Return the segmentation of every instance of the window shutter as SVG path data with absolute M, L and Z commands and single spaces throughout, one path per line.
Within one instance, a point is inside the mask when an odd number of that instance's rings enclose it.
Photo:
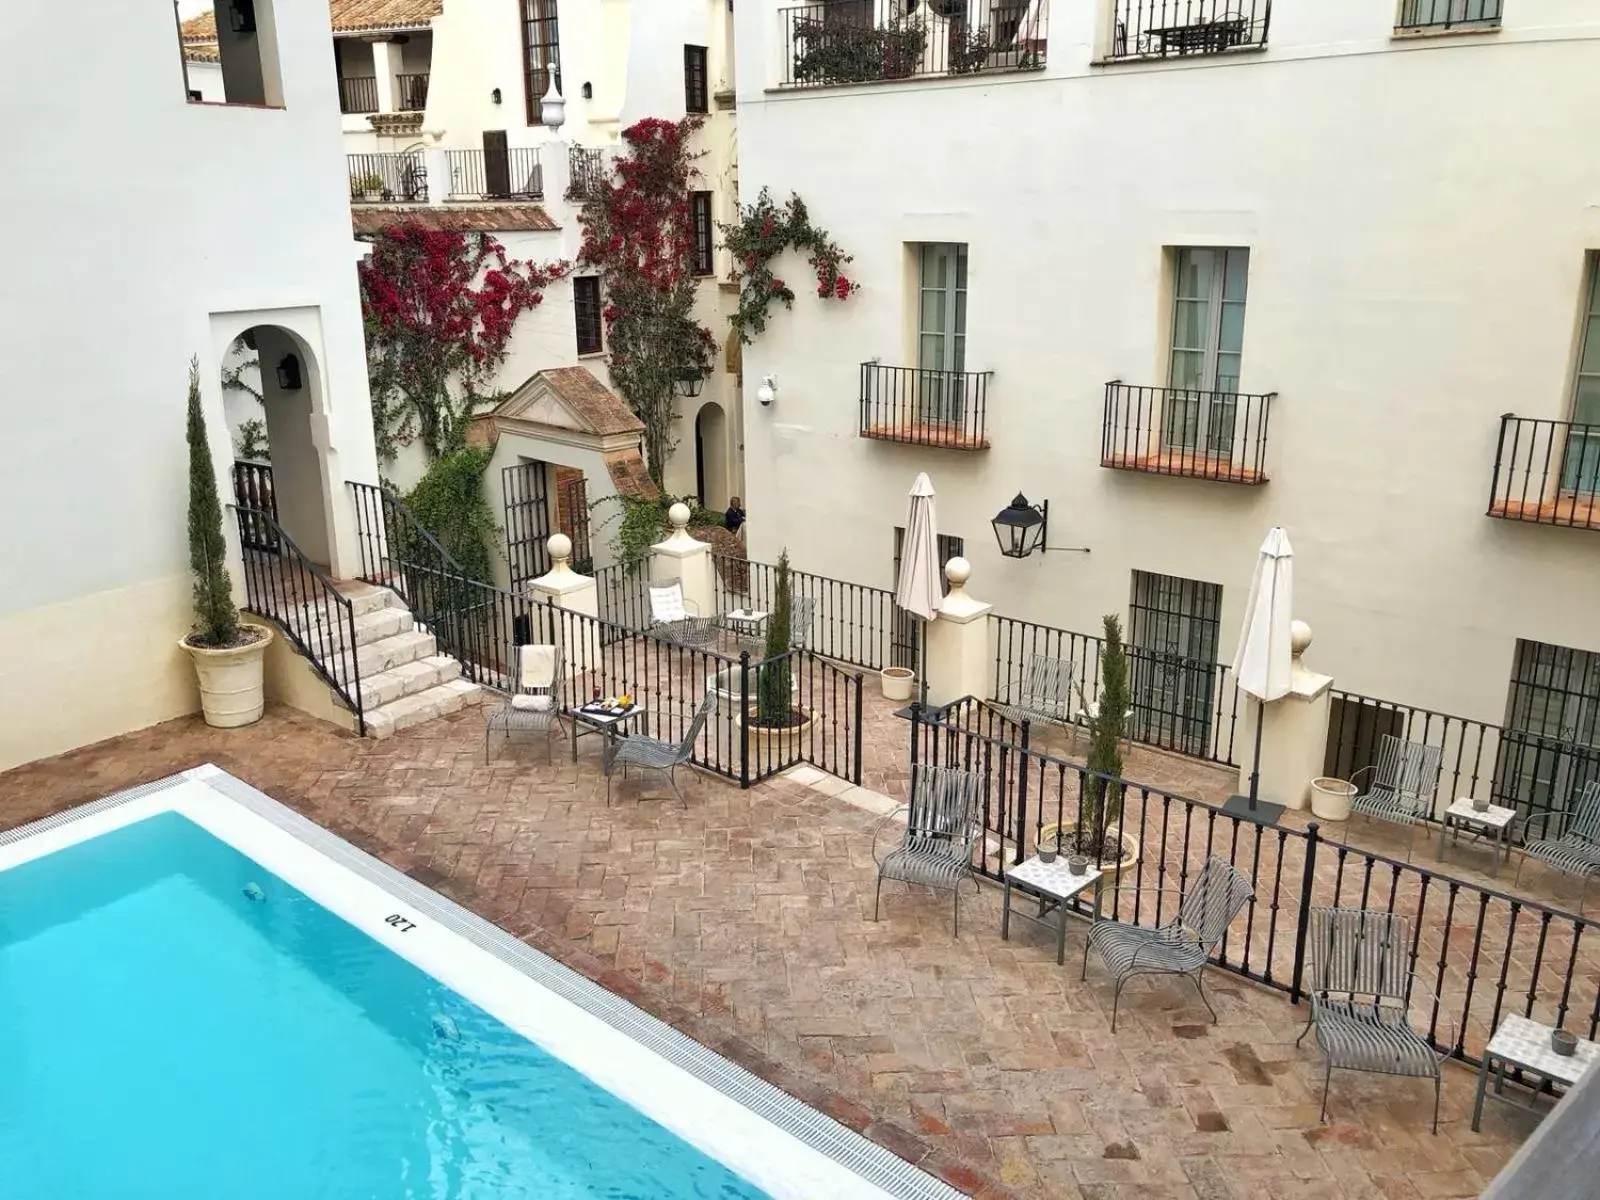
M 511 191 L 507 133 L 503 130 L 486 130 L 482 133 L 485 179 L 485 194 L 491 198 L 503 199 L 509 196 Z

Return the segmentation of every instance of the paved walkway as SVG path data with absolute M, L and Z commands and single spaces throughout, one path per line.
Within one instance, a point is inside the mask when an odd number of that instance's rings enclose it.
M 361 741 L 276 707 L 252 729 L 215 732 L 188 718 L 0 775 L 0 825 L 10 826 L 206 760 L 215 762 L 908 1157 L 981 1194 L 1074 1198 L 1434 1197 L 1476 1195 L 1532 1127 L 1520 1113 L 1493 1107 L 1481 1135 L 1467 1131 L 1474 1076 L 1449 1065 L 1441 1135 L 1427 1135 L 1427 1084 L 1351 1074 L 1335 1081 L 1331 1124 L 1317 1123 L 1321 1065 L 1315 1049 L 1293 1045 L 1304 1016 L 1281 993 L 1214 971 L 1207 984 L 1222 1019 L 1212 1026 L 1186 982 L 1131 985 L 1116 1036 L 1109 1031 L 1111 988 L 1095 963 L 1085 985 L 1072 965 L 1056 967 L 1048 934 L 1027 926 L 1002 943 L 994 888 L 964 898 L 961 937 L 952 939 L 944 900 L 887 884 L 884 920 L 870 921 L 874 875 L 869 838 L 877 816 L 853 802 L 786 778 L 746 792 L 700 775 L 686 781 L 687 810 L 634 782 L 608 810 L 593 741 L 585 740 L 579 762 L 521 747 L 483 765 L 481 710 L 470 710 L 381 742 Z M 894 762 L 872 754 L 868 781 L 903 797 Z M 867 719 L 905 732 L 881 705 Z M 1081 951 L 1082 925 L 1073 926 L 1068 954 Z

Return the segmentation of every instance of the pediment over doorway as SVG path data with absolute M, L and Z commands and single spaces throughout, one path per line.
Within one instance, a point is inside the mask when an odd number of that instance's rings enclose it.
M 583 366 L 546 369 L 535 373 L 494 410 L 492 415 L 497 425 L 536 435 L 541 429 L 613 443 L 618 439 L 636 440 L 644 431 L 643 423 L 620 398 Z

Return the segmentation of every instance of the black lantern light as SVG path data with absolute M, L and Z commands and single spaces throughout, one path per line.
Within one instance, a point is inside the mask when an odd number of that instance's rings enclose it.
M 1003 556 L 1021 559 L 1029 556 L 1036 550 L 1043 552 L 1049 550 L 1088 553 L 1088 547 L 1047 547 L 1047 538 L 1049 505 L 1047 500 L 1038 505 L 1031 505 L 1022 493 L 1018 493 L 1012 502 L 993 519 L 992 524 Z
M 279 385 L 282 390 L 289 391 L 299 390 L 302 386 L 302 380 L 300 364 L 296 356 L 291 354 L 284 357 L 277 366 L 277 377 Z
M 679 375 L 677 382 L 678 389 L 684 397 L 693 398 L 699 396 L 703 388 L 704 380 L 704 373 L 698 365 L 683 368 Z

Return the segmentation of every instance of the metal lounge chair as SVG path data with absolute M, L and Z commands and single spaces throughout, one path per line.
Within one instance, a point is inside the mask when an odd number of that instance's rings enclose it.
M 1352 799 L 1351 812 L 1408 826 L 1407 860 L 1409 862 L 1416 825 L 1431 817 L 1441 770 L 1442 753 L 1439 747 L 1405 741 L 1390 734 L 1381 739 L 1378 762 L 1355 773 L 1352 782 L 1356 782 L 1363 773 L 1372 772 L 1372 778 L 1366 790 Z
M 1517 873 L 1518 881 L 1523 867 L 1531 858 L 1565 874 L 1581 877 L 1584 882 L 1580 902 L 1580 914 L 1585 906 L 1589 884 L 1600 870 L 1600 779 L 1588 783 L 1569 809 L 1562 811 L 1551 810 L 1527 817 L 1523 825 L 1524 847 Z M 1542 836 L 1535 840 L 1526 840 L 1535 827 Z M 1551 836 L 1551 822 L 1554 822 L 1555 836 Z
M 1190 975 L 1215 1023 L 1217 1016 L 1203 990 L 1202 973 L 1209 956 L 1239 913 L 1255 894 L 1250 880 L 1221 857 L 1210 858 L 1181 900 L 1176 917 L 1159 927 L 1136 926 L 1107 917 L 1095 917 L 1085 942 L 1082 978 L 1086 978 L 1089 950 L 1097 950 L 1116 981 L 1111 1029 L 1115 1033 L 1120 994 L 1128 980 L 1139 974 Z M 1177 889 L 1125 887 L 1117 891 L 1177 893 Z
M 514 659 L 513 691 L 506 697 L 504 706 L 488 718 L 485 731 L 485 763 L 489 761 L 491 735 L 501 731 L 508 742 L 515 731 L 545 734 L 547 750 L 553 760 L 553 738 L 565 735 L 564 710 L 561 703 L 563 664 L 561 649 L 556 645 L 535 645 L 515 646 Z
M 1025 680 L 1014 702 L 989 702 L 988 706 L 1005 720 L 1020 727 L 1023 723 L 1055 725 L 1065 728 L 1073 724 L 1071 701 L 1073 686 L 1073 666 L 1070 660 L 1034 655 Z
M 680 580 L 671 579 L 648 583 L 647 588 L 650 610 L 650 623 L 647 629 L 648 634 L 664 641 L 685 646 L 704 647 L 711 645 L 717 637 L 717 625 L 713 619 L 702 617 L 694 603 L 685 599 Z
M 885 878 L 950 890 L 953 895 L 953 937 L 959 934 L 959 891 L 962 880 L 978 881 L 970 873 L 972 851 L 981 833 L 979 814 L 980 776 L 955 769 L 916 764 L 909 803 L 882 818 L 873 832 L 873 851 L 878 870 L 873 920 L 879 920 L 882 882 Z M 879 858 L 877 844 L 883 827 L 904 812 L 907 826 L 899 844 Z
M 625 775 L 629 767 L 666 774 L 672 790 L 683 806 L 688 807 L 675 779 L 675 769 L 691 761 L 696 743 L 717 703 L 716 692 L 707 692 L 681 739 L 674 742 L 638 734 L 607 740 L 603 762 L 603 769 L 607 779 L 607 805 L 611 803 L 612 778 L 619 766 Z
M 1442 1082 L 1441 1064 L 1448 1052 L 1438 1052 L 1409 1023 L 1409 1009 L 1416 975 L 1409 969 L 1413 930 L 1408 919 L 1389 913 L 1360 909 L 1314 908 L 1309 912 L 1308 935 L 1310 1017 L 1296 1045 L 1315 1027 L 1317 1044 L 1327 1060 L 1320 1120 L 1325 1120 L 1332 1070 L 1339 1069 L 1432 1079 L 1435 1092 L 1432 1133 L 1437 1134 Z M 1455 1044 L 1452 1018 L 1452 1033 L 1447 1045 Z

